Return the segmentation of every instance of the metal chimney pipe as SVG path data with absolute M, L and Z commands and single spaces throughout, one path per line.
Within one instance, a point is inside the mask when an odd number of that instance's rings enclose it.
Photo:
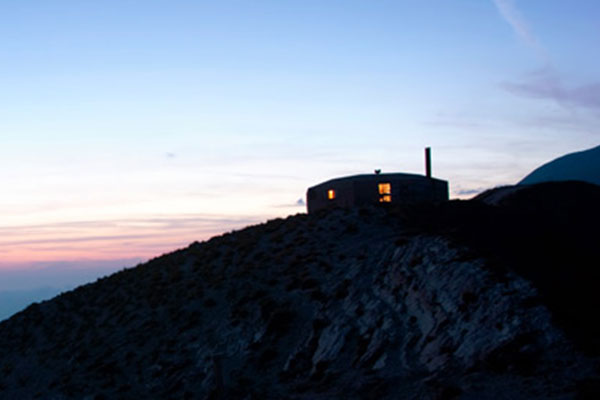
M 430 147 L 426 147 L 425 150 L 425 160 L 426 176 L 427 178 L 431 178 L 432 176 L 431 163 L 431 149 Z

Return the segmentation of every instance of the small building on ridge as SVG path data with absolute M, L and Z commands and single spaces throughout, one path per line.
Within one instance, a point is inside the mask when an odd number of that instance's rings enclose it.
M 330 180 L 309 188 L 307 192 L 307 213 L 313 213 L 319 210 L 329 208 L 350 208 L 363 205 L 392 204 L 398 205 L 424 203 L 436 203 L 448 200 L 448 182 L 431 177 L 431 164 L 430 149 L 426 148 L 426 175 L 399 173 L 390 173 L 382 174 L 377 171 L 373 174 L 366 174 L 337 178 Z

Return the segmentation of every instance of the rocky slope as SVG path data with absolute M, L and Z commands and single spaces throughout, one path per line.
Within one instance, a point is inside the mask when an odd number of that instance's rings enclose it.
M 0 324 L 0 398 L 13 399 L 127 399 L 131 398 L 350 399 L 547 399 L 594 398 L 599 392 L 596 305 L 597 235 L 586 241 L 584 236 L 600 218 L 594 206 L 600 195 L 599 186 L 567 184 L 561 187 L 535 186 L 506 196 L 490 192 L 475 200 L 406 209 L 364 209 L 288 217 L 221 236 L 161 257 L 31 307 Z M 557 193 L 553 201 L 545 202 L 548 192 Z

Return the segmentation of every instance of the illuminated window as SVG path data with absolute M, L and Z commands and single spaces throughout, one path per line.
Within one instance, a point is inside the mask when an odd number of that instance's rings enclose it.
M 379 183 L 378 186 L 378 190 L 380 195 L 379 200 L 379 202 L 391 202 L 391 184 L 389 183 Z
M 331 200 L 335 199 L 336 195 L 336 194 L 335 190 L 331 189 L 327 191 L 327 196 L 329 200 Z
M 389 183 L 380 183 L 378 184 L 379 194 L 382 195 L 391 195 L 391 184 Z

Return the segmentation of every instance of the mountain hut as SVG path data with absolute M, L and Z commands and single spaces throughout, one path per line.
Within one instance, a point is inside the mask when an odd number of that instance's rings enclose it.
M 369 205 L 433 203 L 448 201 L 448 182 L 431 176 L 431 155 L 430 148 L 425 148 L 426 175 L 399 173 L 390 173 L 382 174 L 377 169 L 374 174 L 366 174 L 337 178 L 330 180 L 309 188 L 307 192 L 307 213 L 313 213 L 321 209 L 334 208 L 351 208 L 364 205 Z

